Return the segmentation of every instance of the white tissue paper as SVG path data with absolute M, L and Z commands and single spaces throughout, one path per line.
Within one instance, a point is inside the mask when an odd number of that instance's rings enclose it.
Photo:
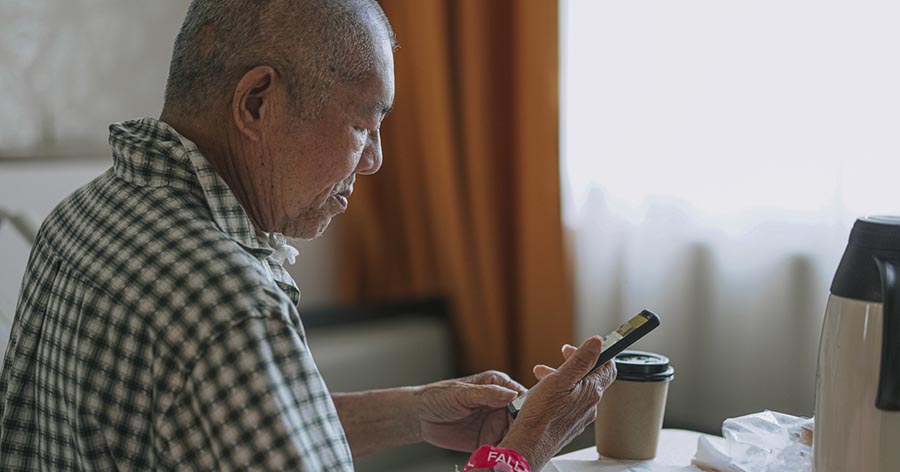
M 698 442 L 698 449 L 692 464 L 705 470 L 717 472 L 797 472 L 810 471 L 812 460 L 811 447 L 801 442 L 804 426 L 809 427 L 813 421 L 809 419 L 768 411 L 725 420 L 722 430 L 726 441 L 724 448 L 715 444 L 702 436 Z
M 299 253 L 299 252 L 294 246 L 292 241 L 281 233 L 272 233 L 265 234 L 268 243 L 274 251 L 271 257 L 278 263 L 283 266 L 286 262 L 289 264 L 294 264 Z

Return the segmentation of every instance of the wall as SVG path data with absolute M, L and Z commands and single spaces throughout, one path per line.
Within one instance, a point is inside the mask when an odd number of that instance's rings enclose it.
M 0 96 L 0 156 L 105 156 L 106 130 L 108 123 L 134 117 L 158 114 L 172 46 L 188 4 L 187 0 L 146 1 L 138 0 L 40 0 L 0 2 L 0 90 L 5 91 Z

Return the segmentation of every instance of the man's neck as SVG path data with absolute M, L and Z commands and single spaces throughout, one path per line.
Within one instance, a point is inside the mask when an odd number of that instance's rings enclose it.
M 197 147 L 216 172 L 225 182 L 241 204 L 257 231 L 265 231 L 266 225 L 262 224 L 264 215 L 254 195 L 260 195 L 253 189 L 253 182 L 247 169 L 245 160 L 235 150 L 240 148 L 240 141 L 223 127 L 212 129 L 200 123 L 202 120 L 191 118 L 164 110 L 159 119 L 174 129 L 181 135 L 195 143 Z

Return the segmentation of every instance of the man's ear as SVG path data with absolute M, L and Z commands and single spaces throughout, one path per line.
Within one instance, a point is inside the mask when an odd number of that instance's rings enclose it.
M 258 66 L 247 72 L 240 80 L 235 88 L 232 100 L 232 116 L 239 131 L 253 141 L 259 141 L 262 136 L 262 131 L 271 120 L 275 119 L 274 113 L 278 107 L 279 95 L 276 90 L 279 79 L 275 70 L 268 66 Z

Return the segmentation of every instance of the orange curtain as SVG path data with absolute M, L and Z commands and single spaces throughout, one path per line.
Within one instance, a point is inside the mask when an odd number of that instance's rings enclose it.
M 349 301 L 373 301 L 435 295 L 448 297 L 460 339 L 463 368 L 468 371 L 499 369 L 510 372 L 519 380 L 531 384 L 533 364 L 560 362 L 559 345 L 573 341 L 572 298 L 568 267 L 564 254 L 560 204 L 558 97 L 558 3 L 554 0 L 381 0 L 402 47 L 395 53 L 397 90 L 394 111 L 381 127 L 385 163 L 379 175 L 359 179 L 351 208 L 344 221 L 343 288 Z

